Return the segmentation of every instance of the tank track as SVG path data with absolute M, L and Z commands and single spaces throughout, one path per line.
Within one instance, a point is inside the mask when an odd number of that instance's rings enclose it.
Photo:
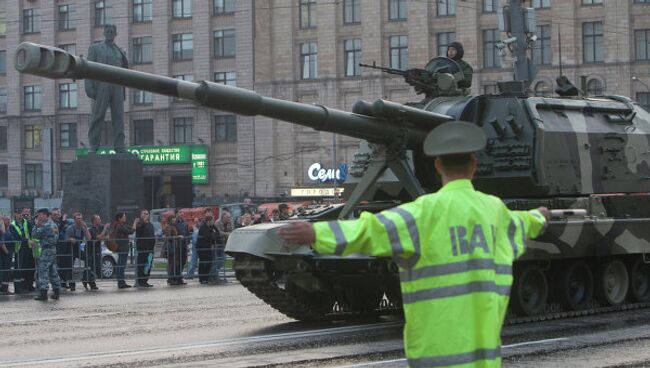
M 291 318 L 303 321 L 316 321 L 373 318 L 383 315 L 397 314 L 401 313 L 401 308 L 393 306 L 384 298 L 376 310 L 362 313 L 351 311 L 336 302 L 330 310 L 318 311 L 284 289 L 278 286 L 274 280 L 272 272 L 267 265 L 267 261 L 257 257 L 237 255 L 233 264 L 236 277 L 240 283 L 256 296 L 278 311 Z
M 306 321 L 343 320 L 349 319 L 374 318 L 382 315 L 401 314 L 401 307 L 391 305 L 385 298 L 376 309 L 362 314 L 348 310 L 337 303 L 328 311 L 318 311 L 306 304 L 301 300 L 277 285 L 272 276 L 266 260 L 256 257 L 245 255 L 235 256 L 234 267 L 236 276 L 240 283 L 256 296 L 278 311 L 289 317 L 297 320 Z M 518 317 L 510 313 L 506 316 L 505 325 L 511 325 L 578 317 L 637 309 L 650 308 L 650 303 L 631 303 L 618 306 L 605 307 L 597 306 L 586 309 L 574 311 L 549 311 L 544 314 L 526 317 Z

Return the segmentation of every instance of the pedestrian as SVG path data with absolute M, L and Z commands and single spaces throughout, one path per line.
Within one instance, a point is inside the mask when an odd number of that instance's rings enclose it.
M 182 270 L 184 269 L 187 262 L 187 246 L 190 239 L 190 228 L 189 226 L 183 217 L 180 211 L 176 210 L 175 213 L 175 225 L 177 230 L 178 236 L 177 242 L 180 247 L 180 253 L 179 251 L 180 261 L 180 269 L 181 273 L 179 275 L 180 279 L 180 283 L 183 284 L 182 279 Z
M 73 223 L 66 228 L 65 239 L 70 250 L 71 258 L 71 267 L 68 274 L 69 275 L 68 284 L 70 291 L 75 291 L 76 286 L 74 281 L 71 281 L 73 273 L 72 267 L 74 264 L 74 258 L 80 258 L 80 244 L 91 239 L 90 233 L 81 213 L 75 212 L 73 215 Z M 83 285 L 87 290 L 87 275 L 84 275 L 83 280 Z
M 279 216 L 279 220 L 286 220 L 290 218 L 291 216 L 290 210 L 288 204 L 284 203 L 282 203 L 278 205 Z
M 101 268 L 102 249 L 101 245 L 102 241 L 107 240 L 109 236 L 110 225 L 108 222 L 102 226 L 101 217 L 96 214 L 91 217 L 91 226 L 89 230 L 91 237 L 91 241 L 88 242 L 86 246 L 86 258 L 90 264 L 86 265 L 94 274 L 94 278 L 97 279 L 101 274 L 102 269 Z M 91 290 L 98 290 L 95 280 L 89 283 L 89 285 Z
M 33 239 L 29 241 L 34 248 L 40 246 L 41 251 L 38 260 L 38 284 L 39 294 L 34 300 L 47 301 L 48 297 L 47 293 L 48 289 L 48 284 L 52 285 L 53 292 L 52 299 L 58 300 L 61 286 L 59 276 L 57 271 L 56 254 L 58 239 L 58 228 L 51 219 L 49 210 L 45 208 L 38 210 L 38 214 L 36 222 L 31 235 Z
M 238 226 L 239 228 L 243 227 L 247 227 L 252 225 L 253 224 L 252 217 L 251 213 L 247 212 L 246 212 L 240 216 L 240 223 L 239 221 Z
M 192 225 L 192 232 L 190 244 L 190 260 L 188 264 L 187 271 L 187 279 L 193 279 L 196 268 L 197 261 L 198 257 L 196 249 L 196 246 L 198 238 L 199 225 L 199 221 L 195 221 Z
M 441 176 L 443 186 L 437 193 L 422 195 L 414 201 L 376 214 L 363 212 L 357 220 L 318 222 L 295 221 L 279 229 L 278 234 L 290 244 L 311 244 L 317 253 L 345 255 L 356 253 L 393 258 L 399 266 L 403 305 L 406 322 L 404 329 L 405 350 L 409 365 L 413 367 L 462 365 L 467 366 L 500 366 L 500 334 L 507 307 L 512 279 L 512 262 L 524 252 L 523 238 L 537 237 L 542 231 L 551 213 L 544 207 L 529 211 L 510 211 L 499 198 L 476 191 L 471 182 L 477 167 L 475 152 L 485 148 L 486 137 L 482 129 L 473 124 L 456 121 L 440 125 L 427 136 L 424 145 L 424 153 L 435 158 L 435 168 Z
M 137 271 L 136 278 L 137 276 L 136 286 L 147 288 L 154 287 L 148 281 L 153 264 L 155 241 L 155 230 L 153 225 L 150 221 L 149 210 L 143 209 L 140 213 L 139 221 L 136 228 Z
M 11 234 L 7 231 L 9 227 L 9 222 L 3 216 L 0 220 L 0 295 L 9 295 L 14 294 L 9 291 L 9 283 L 13 280 L 12 271 L 12 260 L 14 251 L 13 243 L 11 243 Z
M 206 284 L 209 282 L 210 270 L 212 268 L 213 256 L 213 249 L 216 245 L 219 235 L 218 231 L 214 224 L 214 220 L 212 216 L 207 216 L 199 229 L 199 235 L 197 243 L 197 252 L 199 260 L 199 280 L 201 284 Z
M 35 290 L 34 285 L 35 262 L 29 241 L 33 227 L 31 221 L 31 210 L 28 208 L 23 208 L 14 212 L 14 219 L 10 224 L 11 237 L 14 245 L 15 261 L 14 265 L 15 275 L 19 277 L 14 283 L 14 293 L 19 294 L 28 293 Z
M 278 208 L 276 208 L 272 210 L 272 213 L 270 221 L 273 222 L 281 221 L 280 220 L 280 212 Z
M 215 226 L 219 232 L 218 240 L 215 248 L 214 259 L 210 274 L 213 275 L 215 283 L 226 283 L 227 281 L 224 268 L 225 264 L 225 248 L 228 238 L 234 229 L 234 225 L 231 214 L 229 212 L 224 210 L 221 215 L 220 219 L 216 222 Z M 223 273 L 220 277 L 219 275 L 221 270 Z
M 54 222 L 58 229 L 57 254 L 57 270 L 58 270 L 62 289 L 68 289 L 69 287 L 68 282 L 72 282 L 72 250 L 69 243 L 66 241 L 67 219 L 62 214 L 60 209 L 56 207 L 52 209 L 50 218 Z M 73 292 L 75 287 L 73 286 Z
M 129 239 L 129 235 L 134 233 L 140 218 L 136 218 L 132 226 L 126 225 L 127 218 L 125 212 L 118 212 L 115 216 L 115 220 L 113 223 L 110 237 L 116 241 L 117 245 L 118 261 L 116 269 L 116 275 L 118 287 L 120 289 L 130 288 L 132 286 L 125 282 L 125 270 L 128 258 L 130 248 Z
M 181 258 L 182 250 L 181 241 L 176 224 L 176 219 L 174 214 L 171 214 L 164 220 L 163 233 L 165 240 L 165 246 L 167 250 L 167 269 L 168 277 L 167 281 L 168 285 L 182 285 L 187 284 L 183 281 L 182 276 Z

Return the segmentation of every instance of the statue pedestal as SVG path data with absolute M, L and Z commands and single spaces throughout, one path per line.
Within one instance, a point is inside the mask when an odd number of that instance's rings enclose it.
M 81 156 L 73 163 L 65 182 L 62 211 L 70 216 L 75 212 L 81 212 L 88 223 L 92 214 L 99 214 L 104 223 L 114 221 L 115 214 L 119 212 L 125 212 L 129 222 L 139 215 L 138 211 L 144 207 L 144 197 L 143 168 L 141 160 L 132 154 L 124 154 L 104 155 L 90 154 L 85 156 Z

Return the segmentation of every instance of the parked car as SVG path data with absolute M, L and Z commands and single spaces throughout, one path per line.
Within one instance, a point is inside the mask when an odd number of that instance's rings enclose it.
M 116 254 L 112 252 L 106 247 L 105 242 L 102 242 L 101 273 L 100 277 L 104 279 L 108 279 L 112 278 L 115 274 L 115 269 L 117 262 L 118 258 Z

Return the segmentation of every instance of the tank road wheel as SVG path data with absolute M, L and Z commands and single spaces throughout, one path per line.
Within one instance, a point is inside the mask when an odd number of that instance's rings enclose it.
M 645 263 L 642 257 L 639 257 L 631 263 L 629 275 L 631 294 L 634 300 L 638 302 L 650 302 L 650 265 Z
M 564 270 L 560 270 L 559 279 L 559 295 L 561 304 L 566 308 L 573 310 L 578 310 L 586 308 L 592 302 L 594 285 L 593 282 L 593 274 L 589 266 L 583 262 L 573 262 Z
M 597 286 L 598 290 L 599 298 L 609 305 L 614 306 L 622 304 L 624 302 L 629 290 L 629 284 L 628 273 L 625 264 L 619 260 L 613 260 L 604 264 L 601 269 Z
M 546 306 L 548 295 L 548 283 L 544 272 L 537 265 L 528 265 L 516 273 L 513 282 L 513 286 L 510 304 L 517 315 L 524 316 L 530 316 L 539 314 L 543 312 Z

